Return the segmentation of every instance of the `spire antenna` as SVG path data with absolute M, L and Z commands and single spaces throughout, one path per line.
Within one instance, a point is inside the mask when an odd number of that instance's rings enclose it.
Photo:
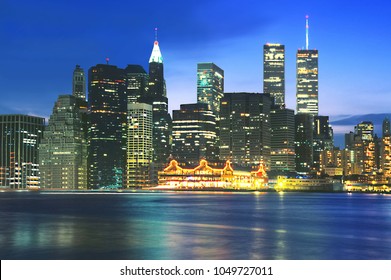
M 155 41 L 158 41 L 158 29 L 159 28 L 155 27 Z
M 310 49 L 309 48 L 309 17 L 310 16 L 306 15 L 306 50 Z

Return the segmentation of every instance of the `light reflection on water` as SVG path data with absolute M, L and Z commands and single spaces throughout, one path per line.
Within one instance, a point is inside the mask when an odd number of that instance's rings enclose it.
M 341 194 L 290 193 L 234 194 L 167 193 L 78 194 L 72 193 L 61 194 L 56 193 L 0 193 L 0 259 L 7 259 L 391 259 L 391 196 L 355 194 L 353 195 Z

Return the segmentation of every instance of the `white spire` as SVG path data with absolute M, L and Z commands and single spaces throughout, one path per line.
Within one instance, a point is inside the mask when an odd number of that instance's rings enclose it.
M 152 62 L 163 63 L 163 58 L 158 44 L 157 35 L 157 28 L 155 28 L 155 40 L 154 45 L 149 61 L 150 64 Z
M 306 50 L 310 49 L 309 48 L 309 19 L 308 21 L 309 17 L 310 16 L 306 15 Z

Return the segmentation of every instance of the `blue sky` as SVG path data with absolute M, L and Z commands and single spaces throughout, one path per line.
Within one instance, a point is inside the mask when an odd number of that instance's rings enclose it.
M 196 67 L 198 62 L 213 62 L 225 70 L 225 92 L 241 91 L 262 92 L 262 46 L 268 42 L 286 44 L 286 101 L 289 108 L 295 109 L 295 55 L 298 48 L 303 48 L 305 44 L 305 14 L 310 16 L 310 48 L 319 49 L 319 99 L 320 114 L 333 116 L 378 113 L 390 113 L 391 95 L 391 83 L 390 74 L 391 56 L 389 51 L 391 43 L 391 8 L 388 1 L 263 1 L 257 0 L 225 1 L 221 0 L 157 1 L 84 1 L 80 0 L 56 1 L 0 0 L 0 50 L 2 57 L 0 64 L 0 114 L 13 113 L 24 113 L 48 117 L 58 94 L 71 93 L 72 73 L 76 64 L 81 65 L 87 73 L 89 67 L 104 62 L 106 57 L 110 57 L 110 64 L 124 67 L 128 64 L 142 64 L 147 71 L 149 57 L 153 46 L 155 26 L 159 28 L 159 43 L 163 55 L 170 110 L 176 109 L 182 104 L 196 102 Z

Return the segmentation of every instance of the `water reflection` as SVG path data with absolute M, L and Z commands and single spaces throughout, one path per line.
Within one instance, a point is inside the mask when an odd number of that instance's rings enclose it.
M 222 194 L 186 194 L 180 193 L 158 194 L 83 195 L 73 194 L 62 195 L 1 193 L 0 198 L 0 259 L 391 259 L 391 196 L 360 196 L 340 194 Z

